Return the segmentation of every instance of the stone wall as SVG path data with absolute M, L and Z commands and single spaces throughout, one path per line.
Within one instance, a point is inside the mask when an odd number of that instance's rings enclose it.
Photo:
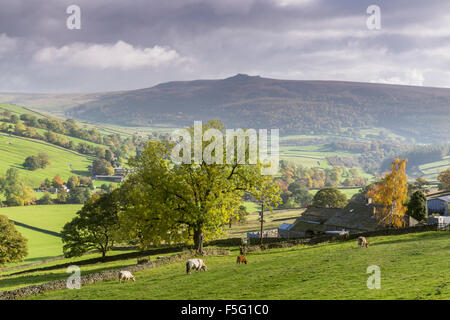
M 267 242 L 265 238 L 262 246 L 254 245 L 246 246 L 245 250 L 248 252 L 264 250 L 278 248 L 283 248 L 295 246 L 300 245 L 311 245 L 325 242 L 330 241 L 342 241 L 359 238 L 359 236 L 370 237 L 380 236 L 387 235 L 396 235 L 412 233 L 431 231 L 438 231 L 437 225 L 426 225 L 422 226 L 417 226 L 405 228 L 393 229 L 384 229 L 350 234 L 345 236 L 333 235 L 329 235 L 317 236 L 310 238 L 293 239 L 289 240 L 277 238 L 281 240 L 279 241 L 272 240 L 271 242 Z
M 133 272 L 149 269 L 163 265 L 188 259 L 199 255 L 193 249 L 176 254 L 172 256 L 163 258 L 155 261 L 151 261 L 147 263 L 129 266 L 121 269 L 101 271 L 101 272 L 88 274 L 80 277 L 81 286 L 107 280 L 118 280 L 119 270 L 127 270 Z M 22 298 L 30 295 L 42 293 L 47 291 L 58 290 L 67 288 L 67 279 L 54 281 L 38 285 L 34 285 L 0 293 L 0 300 L 13 300 Z M 212 249 L 206 248 L 204 251 L 204 256 L 225 255 L 229 255 L 231 251 L 224 249 Z

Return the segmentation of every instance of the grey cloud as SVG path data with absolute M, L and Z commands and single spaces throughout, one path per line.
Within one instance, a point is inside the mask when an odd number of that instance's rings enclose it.
M 74 4 L 74 0 L 10 0 L 1 2 L 0 19 L 0 91 L 27 91 L 42 92 L 118 90 L 145 87 L 165 81 L 224 77 L 240 72 L 281 78 L 304 79 L 328 79 L 362 81 L 391 81 L 401 83 L 414 83 L 432 86 L 450 86 L 450 78 L 445 71 L 447 58 L 436 59 L 436 53 L 447 52 L 450 42 L 450 26 L 447 22 L 450 3 L 446 1 L 396 1 L 350 0 L 344 1 L 322 0 L 185 0 L 155 1 L 81 0 L 76 2 L 82 9 L 82 30 L 68 30 L 65 26 L 67 5 Z M 126 59 L 113 60 L 120 68 L 104 68 L 115 64 L 89 64 L 89 59 L 114 47 L 120 41 L 129 44 L 143 62 L 134 64 Z M 365 25 L 367 5 L 379 4 L 382 15 L 382 31 L 368 31 Z M 163 47 L 180 57 L 163 64 L 148 60 L 151 55 L 138 55 L 156 47 Z M 69 52 L 64 58 L 55 57 L 67 48 L 103 48 L 94 52 L 77 51 L 77 60 L 72 59 Z M 35 59 L 38 52 L 54 53 L 45 59 Z M 119 57 L 121 51 L 113 50 Z

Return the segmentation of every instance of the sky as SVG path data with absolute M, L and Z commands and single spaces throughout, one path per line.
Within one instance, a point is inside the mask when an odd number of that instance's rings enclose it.
M 110 91 L 144 88 L 168 81 L 227 78 L 239 73 L 279 79 L 308 80 L 339 80 L 442 87 L 450 87 L 450 1 L 422 0 L 164 0 L 132 0 L 126 1 L 104 0 L 0 0 L 0 92 L 56 93 Z M 78 5 L 81 19 L 73 20 L 73 11 L 66 12 L 70 5 Z M 67 28 L 67 19 L 72 25 L 79 20 L 81 29 Z M 366 9 L 372 5 L 378 6 L 380 15 Z M 374 21 L 380 21 L 379 28 L 373 28 Z M 372 23 L 369 29 L 368 20 Z

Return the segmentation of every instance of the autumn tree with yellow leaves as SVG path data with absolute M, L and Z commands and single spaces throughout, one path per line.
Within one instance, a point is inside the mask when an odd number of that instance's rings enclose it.
M 375 184 L 373 188 L 369 190 L 366 196 L 373 199 L 374 202 L 380 205 L 380 207 L 376 209 L 376 216 L 378 221 L 385 226 L 396 227 L 396 228 L 404 226 L 404 215 L 407 209 L 405 205 L 408 189 L 407 184 L 406 167 L 407 159 L 401 159 L 395 158 L 391 164 L 391 172 L 386 174 L 379 183 Z

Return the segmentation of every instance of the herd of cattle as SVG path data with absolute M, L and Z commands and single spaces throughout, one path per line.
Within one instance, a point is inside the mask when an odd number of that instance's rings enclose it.
M 200 270 L 207 271 L 207 267 L 204 260 L 196 258 L 197 259 L 189 259 L 186 263 L 186 273 L 189 275 L 194 268 L 197 274 Z M 131 280 L 135 281 L 135 278 L 130 271 L 122 270 L 119 273 L 119 280 L 120 284 L 123 280 Z M 240 248 L 240 255 L 237 256 L 237 265 L 242 263 L 247 264 L 247 260 L 245 256 L 242 248 Z M 369 248 L 369 243 L 365 237 L 360 236 L 358 239 L 358 247 L 364 247 Z

